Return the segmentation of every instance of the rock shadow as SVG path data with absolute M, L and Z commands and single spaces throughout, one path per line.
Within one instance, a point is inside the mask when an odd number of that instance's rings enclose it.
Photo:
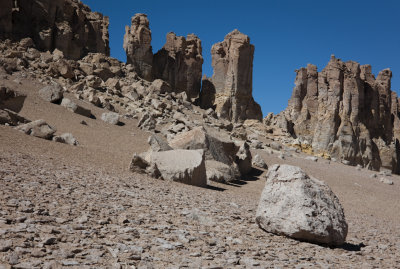
M 343 244 L 343 245 L 335 247 L 333 248 L 338 248 L 342 249 L 346 251 L 353 252 L 361 251 L 361 247 L 362 248 L 367 246 L 363 243 L 356 244 L 348 243 L 347 242 Z

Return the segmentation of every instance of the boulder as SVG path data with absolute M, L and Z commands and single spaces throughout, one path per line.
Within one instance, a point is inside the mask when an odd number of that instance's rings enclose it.
M 221 162 L 216 161 L 212 160 L 206 160 L 205 164 L 206 168 L 207 181 L 208 180 L 209 180 L 222 183 L 228 183 L 234 181 L 239 178 L 240 178 L 240 174 L 235 173 L 235 170 L 233 169 L 229 166 Z
M 74 136 L 70 133 L 64 133 L 59 136 L 55 136 L 53 137 L 53 141 L 70 145 L 77 146 L 79 143 Z
M 151 152 L 149 155 L 150 163 L 155 163 L 160 171 L 161 175 L 164 180 L 169 180 L 197 186 L 204 187 L 207 185 L 207 181 L 205 164 L 204 151 L 202 150 L 186 150 L 176 149 L 178 150 L 173 150 L 158 152 Z
M 260 228 L 268 232 L 314 243 L 332 245 L 336 246 L 344 244 L 348 231 L 348 226 L 345 219 L 344 212 L 339 200 L 329 187 L 323 182 L 309 176 L 298 167 L 287 165 L 273 165 L 269 170 L 266 183 L 257 209 L 256 217 L 256 221 Z
M 74 113 L 87 117 L 91 117 L 92 115 L 91 110 L 84 108 L 78 105 L 71 100 L 67 98 L 63 98 L 61 104 L 61 106 L 65 107 L 68 110 Z
M 150 146 L 152 151 L 155 152 L 165 151 L 172 150 L 173 148 L 169 146 L 169 145 L 164 139 L 161 135 L 157 134 L 153 134 L 148 138 L 148 142 Z
M 30 1 L 5 1 L 5 7 L 1 3 L 0 14 L 0 39 L 8 39 L 18 40 L 29 37 L 34 41 L 36 48 L 42 51 L 52 51 L 56 49 L 62 52 L 66 58 L 77 60 L 92 52 L 97 52 L 109 55 L 110 54 L 108 29 L 109 19 L 98 12 L 91 12 L 90 8 L 80 1 L 70 0 L 34 0 Z
M 153 116 L 148 113 L 145 113 L 140 119 L 138 123 L 138 127 L 143 130 L 150 131 L 154 130 L 156 126 L 156 121 Z
M 51 139 L 56 131 L 56 129 L 49 125 L 43 120 L 37 120 L 32 122 L 18 126 L 16 129 L 29 135 L 45 139 Z
M 39 90 L 39 96 L 44 100 L 52 103 L 56 103 L 60 102 L 63 97 L 63 90 L 62 86 L 57 83 L 52 83 L 52 85 L 46 86 Z
M 254 101 L 252 94 L 252 82 L 254 46 L 250 42 L 250 38 L 236 30 L 225 36 L 225 40 L 212 46 L 212 65 L 214 72 L 212 78 L 203 78 L 204 89 L 200 97 L 202 108 L 207 109 L 214 106 L 219 117 L 227 119 L 234 122 L 243 121 L 247 119 L 253 119 L 261 121 L 262 117 L 261 107 Z
M 172 92 L 171 87 L 168 83 L 161 79 L 155 79 L 152 83 L 150 87 L 149 88 L 149 92 L 155 92 L 161 94 L 165 93 Z
M 104 122 L 114 125 L 120 124 L 119 123 L 119 121 L 120 117 L 118 113 L 112 112 L 105 112 L 107 113 L 102 113 L 101 118 Z
M 252 170 L 252 157 L 249 146 L 246 142 L 241 142 L 240 145 L 238 152 L 236 154 L 235 163 L 238 164 L 238 167 L 241 175 L 245 175 L 250 173 Z
M 149 21 L 146 14 L 140 14 L 140 13 L 131 18 L 131 27 L 127 26 L 126 25 L 123 46 L 126 53 L 127 59 L 127 63 L 133 65 L 134 69 L 140 77 L 149 81 L 152 80 L 152 74 L 153 56 L 151 44 L 151 32 L 149 26 Z
M 17 126 L 17 125 L 30 122 L 30 121 L 19 115 L 19 114 L 12 111 L 8 109 L 0 109 L 0 124 L 3 125 L 7 124 L 13 126 Z
M 256 167 L 264 169 L 268 169 L 268 165 L 266 164 L 264 160 L 260 155 L 256 154 L 253 159 L 252 161 L 252 165 Z

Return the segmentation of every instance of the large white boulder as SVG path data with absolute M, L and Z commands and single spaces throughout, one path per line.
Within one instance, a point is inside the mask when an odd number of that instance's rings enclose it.
M 199 186 L 203 187 L 207 185 L 204 151 L 202 150 L 188 150 L 176 149 L 178 150 L 173 150 L 158 152 L 150 152 L 147 157 L 147 161 L 151 164 L 156 164 L 158 169 L 160 171 L 162 179 L 169 180 L 179 182 L 191 185 Z
M 326 184 L 314 178 L 308 176 L 301 168 L 288 165 L 280 165 L 274 164 L 269 170 L 266 183 L 260 199 L 256 215 L 256 221 L 260 228 L 268 232 L 310 242 L 331 245 L 340 245 L 344 243 L 347 235 L 348 228 L 343 209 L 337 197 Z

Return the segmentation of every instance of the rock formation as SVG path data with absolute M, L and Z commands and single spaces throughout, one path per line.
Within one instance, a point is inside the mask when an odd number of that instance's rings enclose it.
M 153 68 L 155 77 L 167 81 L 176 92 L 186 92 L 188 98 L 197 98 L 199 95 L 201 87 L 202 67 L 203 62 L 201 40 L 194 34 L 189 34 L 186 39 L 182 36 L 176 36 L 176 34 L 171 32 L 167 34 L 166 43 L 162 49 L 154 55 Z
M 361 66 L 357 63 L 352 61 L 344 62 L 332 56 L 330 62 L 321 72 L 317 72 L 317 66 L 309 65 L 296 71 L 295 87 L 287 108 L 283 113 L 277 115 L 274 120 L 268 118 L 268 123 L 275 122 L 287 122 L 286 126 L 292 126 L 292 130 L 286 129 L 290 134 L 299 139 L 303 143 L 311 145 L 313 153 L 346 161 L 353 165 L 359 164 L 370 169 L 378 170 L 382 167 L 389 169 L 396 173 L 400 172 L 399 165 L 399 102 L 396 94 L 391 91 L 391 72 L 388 68 L 380 72 L 376 79 L 372 73 L 370 64 Z
M 97 52 L 109 55 L 110 51 L 109 44 L 108 28 L 109 20 L 99 13 L 95 13 L 91 12 L 90 8 L 76 0 L 25 0 L 13 1 L 9 0 L 0 2 L 0 39 L 4 39 L 8 38 L 18 40 L 27 37 L 31 37 L 38 49 L 44 51 L 57 49 L 63 52 L 64 56 L 71 59 L 79 59 L 91 52 Z
M 126 26 L 126 34 L 125 32 L 123 47 L 126 52 L 127 59 L 127 63 L 133 65 L 137 73 L 143 78 L 147 80 L 151 80 L 153 76 L 152 75 L 152 70 L 153 54 L 151 44 L 151 32 L 149 26 L 149 21 L 146 14 L 141 14 L 139 13 L 132 17 L 131 23 L 131 27 Z
M 201 104 L 203 108 L 215 107 L 216 112 L 222 117 L 236 122 L 248 119 L 254 119 L 261 120 L 262 116 L 261 108 L 254 100 L 252 96 L 252 83 L 253 61 L 254 47 L 250 42 L 250 38 L 236 30 L 225 36 L 225 40 L 212 46 L 212 64 L 214 71 L 212 78 L 203 80 L 204 87 L 201 96 Z

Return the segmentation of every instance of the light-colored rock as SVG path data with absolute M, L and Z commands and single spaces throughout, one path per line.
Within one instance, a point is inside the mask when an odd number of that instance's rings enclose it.
M 106 112 L 101 115 L 101 119 L 105 122 L 110 124 L 117 125 L 119 122 L 120 117 L 118 113 L 112 112 Z
M 61 103 L 60 105 L 64 107 L 71 112 L 87 117 L 91 117 L 92 116 L 91 111 L 80 106 L 73 102 L 71 99 L 67 98 L 63 98 Z
M 172 150 L 173 148 L 169 146 L 169 145 L 164 139 L 161 135 L 157 134 L 153 134 L 148 138 L 148 142 L 150 146 L 152 151 L 155 152 L 165 151 Z
M 56 129 L 49 125 L 43 120 L 37 120 L 32 122 L 18 126 L 16 129 L 25 133 L 26 134 L 37 137 L 45 139 L 51 139 L 56 131 Z
M 331 245 L 340 245 L 344 243 L 347 235 L 348 227 L 345 218 L 343 209 L 337 197 L 326 184 L 314 178 L 310 177 L 298 167 L 287 165 L 274 165 L 269 168 L 267 179 L 257 210 L 256 217 L 257 224 L 265 231 L 315 243 Z
M 70 133 L 64 133 L 59 136 L 55 136 L 53 137 L 53 141 L 70 145 L 77 146 L 79 143 L 74 136 Z
M 164 180 L 169 180 L 183 183 L 191 185 L 199 186 L 203 187 L 207 185 L 207 181 L 205 164 L 204 151 L 202 150 L 184 150 L 178 149 L 174 150 L 159 152 L 154 152 L 150 153 L 150 163 L 155 163 L 160 171 L 161 175 Z
M 268 169 L 268 165 L 266 164 L 264 160 L 260 155 L 256 154 L 253 159 L 252 161 L 252 165 L 256 167 L 264 169 Z
M 206 170 L 207 180 L 216 181 L 214 182 L 228 183 L 236 180 L 240 178 L 240 174 L 236 173 L 234 169 L 233 169 L 229 166 L 223 163 L 217 161 L 211 160 L 206 160 L 205 164 L 206 168 Z
M 53 81 L 52 85 L 46 86 L 39 90 L 39 96 L 44 100 L 52 103 L 56 103 L 60 101 L 63 97 L 63 90 L 62 86 L 57 83 L 54 83 Z
M 381 179 L 380 177 L 380 182 L 385 183 L 383 184 L 393 185 L 394 184 L 393 180 L 383 177 Z
M 247 142 L 241 142 L 240 145 L 238 152 L 236 154 L 235 163 L 237 163 L 241 175 L 245 175 L 250 173 L 252 170 L 252 155 L 250 151 L 249 144 L 248 146 Z

